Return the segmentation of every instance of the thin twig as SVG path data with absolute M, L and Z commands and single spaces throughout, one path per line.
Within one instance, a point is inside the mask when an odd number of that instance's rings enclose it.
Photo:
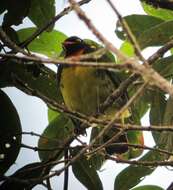
M 156 161 L 158 160 L 152 161 L 147 161 L 131 160 L 127 160 L 114 157 L 107 154 L 106 156 L 106 160 L 107 159 L 117 162 L 115 163 L 120 163 L 133 165 L 144 166 L 149 166 L 147 167 L 151 166 L 153 167 L 156 166 L 154 167 L 161 166 L 173 166 L 173 161 Z

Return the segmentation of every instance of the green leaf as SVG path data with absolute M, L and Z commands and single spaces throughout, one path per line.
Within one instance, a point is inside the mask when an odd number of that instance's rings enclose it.
M 0 189 L 3 190 L 10 190 L 16 188 L 14 189 L 20 190 L 29 189 L 33 188 L 36 184 L 31 184 L 30 182 L 27 184 L 21 183 L 20 180 L 30 180 L 42 177 L 42 173 L 44 169 L 43 164 L 38 162 L 36 162 L 27 165 L 18 170 L 12 175 L 10 177 L 14 178 L 19 180 L 20 181 L 6 180 L 0 185 Z
M 173 151 L 173 133 L 172 133 L 168 131 L 164 131 L 164 132 L 158 134 L 157 137 L 157 142 L 156 140 L 158 147 L 168 151 L 171 152 Z M 163 125 L 172 125 L 173 123 L 173 98 L 171 97 L 169 97 L 169 100 L 168 98 L 164 114 L 163 121 Z M 165 159 L 168 159 L 169 158 L 168 155 L 165 155 Z
M 125 17 L 124 18 L 129 26 L 139 45 L 141 49 L 143 49 L 150 46 L 159 46 L 163 45 L 171 39 L 173 35 L 172 34 L 173 25 L 173 21 L 168 21 L 164 22 L 164 21 L 155 17 L 144 15 L 133 15 Z M 124 40 L 126 36 L 125 35 L 124 31 L 122 31 L 122 29 L 118 27 L 116 30 L 116 32 L 119 38 Z
M 127 132 L 128 143 L 133 144 L 137 144 L 143 146 L 144 144 L 144 140 L 143 133 L 140 131 L 131 131 Z M 120 157 L 124 159 L 129 159 L 127 160 L 138 157 L 143 153 L 143 149 L 140 149 L 132 147 L 127 147 L 130 149 L 125 153 L 120 155 Z
M 163 58 L 160 59 L 153 64 L 153 68 L 161 75 L 165 78 L 169 79 L 170 80 L 173 76 L 173 55 Z
M 48 119 L 49 123 L 57 117 L 60 113 L 55 111 L 50 108 L 48 108 Z
M 146 15 L 134 15 L 136 14 L 124 17 L 125 20 L 130 28 L 132 32 L 135 37 L 139 37 L 141 34 L 142 33 L 157 25 L 165 21 L 161 20 L 161 19 Z M 115 32 L 119 38 L 123 40 L 126 39 L 126 35 L 123 30 L 122 32 L 122 27 L 121 27 L 119 22 L 118 21 L 117 26 Z
M 115 180 L 114 187 L 115 190 L 125 190 L 130 189 L 135 186 L 143 180 L 145 176 L 146 176 L 152 173 L 156 168 L 157 167 L 151 167 L 143 166 L 137 165 L 139 166 L 131 165 L 130 165 L 122 171 L 117 175 Z M 157 161 L 162 160 L 162 155 L 161 155 L 157 152 L 154 151 L 150 151 L 142 157 L 139 161 Z
M 153 92 L 153 96 L 151 96 L 152 100 L 151 98 L 151 107 L 149 116 L 151 125 L 158 125 L 162 126 L 163 125 L 163 121 L 166 107 L 166 102 L 167 104 L 165 97 L 165 96 L 162 92 L 157 89 L 156 89 L 154 93 Z M 160 134 L 159 132 L 152 132 L 152 134 L 157 145 L 158 142 L 159 144 Z
M 132 44 L 127 41 L 123 42 L 120 48 L 120 51 L 127 55 L 129 57 L 130 57 L 134 56 L 135 52 L 134 53 L 134 49 L 132 45 Z
M 102 182 L 101 181 L 96 171 L 89 162 L 86 156 L 82 155 L 84 156 L 79 157 L 81 158 L 77 160 L 72 164 L 72 170 L 76 178 L 89 190 L 103 190 Z M 74 156 L 78 154 L 81 149 L 81 148 L 76 147 L 76 149 L 73 149 L 71 152 L 72 156 Z
M 55 0 L 32 0 L 31 2 L 31 6 L 28 17 L 29 17 L 32 22 L 39 28 L 43 26 L 55 16 Z M 53 25 L 48 29 L 51 30 L 55 26 Z
M 42 135 L 40 138 L 38 143 L 38 147 L 43 150 L 40 150 L 39 152 L 39 156 L 41 161 L 46 161 L 55 156 L 61 149 L 60 149 L 67 141 L 68 138 L 69 140 L 71 136 L 72 138 L 74 127 L 73 129 L 73 124 L 71 120 L 67 117 L 62 114 L 59 114 L 55 119 L 51 121 L 42 134 Z M 56 159 L 60 159 L 63 155 L 62 154 Z M 44 149 L 46 151 L 43 151 Z
M 35 92 L 36 92 L 36 95 L 40 97 L 40 95 L 51 101 L 55 101 L 58 103 L 62 103 L 63 101 L 62 96 L 59 89 L 57 85 L 57 81 L 56 73 L 51 70 L 43 65 L 34 63 L 26 64 L 20 62 L 14 59 L 11 59 L 11 60 L 3 62 L 0 65 L 0 85 L 5 86 L 14 86 L 20 89 L 22 88 L 22 90 L 28 92 L 24 87 L 23 89 L 23 84 L 30 88 Z M 42 99 L 46 102 L 47 102 L 44 98 Z
M 7 11 L 7 12 L 4 16 L 3 22 L 2 25 L 5 26 L 17 25 L 21 24 L 23 20 L 27 15 L 29 11 L 31 0 L 24 0 L 20 1 L 20 2 L 19 4 L 18 0 L 6 0 L 5 4 Z
M 173 36 L 172 32 L 171 32 L 173 29 L 173 22 L 172 20 L 170 21 L 164 22 L 153 27 L 145 31 L 138 36 L 140 37 L 137 37 L 137 40 L 139 44 L 142 49 L 151 46 L 159 46 L 163 45 L 170 40 Z
M 99 170 L 102 166 L 105 161 L 105 160 L 104 156 L 98 153 L 95 154 L 89 158 L 89 161 L 93 168 L 96 168 L 94 169 Z M 100 130 L 101 129 L 97 127 L 93 127 L 95 128 L 92 128 L 90 138 L 90 142 L 99 134 Z M 96 141 L 95 144 L 95 145 L 99 145 L 103 144 L 103 140 L 102 138 L 98 138 L 100 139 Z
M 44 32 L 40 35 L 27 46 L 29 50 L 34 52 L 43 54 L 50 57 L 57 57 L 60 53 L 62 50 L 62 42 L 66 39 L 66 35 L 58 31 L 54 30 L 50 32 Z M 20 40 L 21 42 L 25 40 L 33 34 L 36 30 L 36 28 L 24 28 L 26 29 L 22 29 L 17 32 Z
M 173 18 L 173 12 L 171 10 L 160 8 L 156 8 L 151 5 L 144 3 L 142 3 L 142 6 L 144 10 L 147 14 L 152 16 L 157 17 L 164 20 L 172 20 Z
M 141 186 L 131 189 L 132 190 L 164 190 L 164 189 L 158 186 L 152 185 L 143 185 L 145 186 Z
M 19 117 L 17 112 L 13 104 L 8 96 L 1 90 L 0 91 L 0 126 L 1 124 L 0 131 L 0 175 L 3 175 L 15 161 L 19 153 L 20 149 L 21 139 L 21 135 L 18 135 L 22 133 L 21 126 L 21 125 Z

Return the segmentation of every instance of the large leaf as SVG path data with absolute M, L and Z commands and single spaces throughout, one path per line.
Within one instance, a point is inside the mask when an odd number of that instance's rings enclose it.
M 0 14 L 4 12 L 6 9 L 6 0 L 1 0 L 0 9 Z
M 136 14 L 124 17 L 125 20 L 130 28 L 132 32 L 135 37 L 139 37 L 141 34 L 142 33 L 157 25 L 165 21 L 161 20 L 161 19 L 146 15 L 134 15 Z M 123 40 L 126 39 L 126 36 L 124 32 L 120 26 L 119 21 L 117 24 L 117 27 L 115 31 L 118 37 Z
M 163 58 L 160 59 L 153 64 L 153 68 L 161 75 L 165 78 L 170 79 L 173 77 L 173 55 Z
M 29 188 L 30 189 L 36 185 L 37 184 L 32 184 L 29 182 L 25 184 L 26 183 L 21 183 L 20 180 L 29 180 L 27 181 L 34 179 L 42 177 L 42 173 L 44 169 L 43 164 L 38 162 L 36 162 L 27 165 L 18 170 L 12 175 L 10 177 L 18 179 L 18 181 L 8 180 L 8 179 L 3 182 L 0 186 L 0 189 L 3 190 L 10 190 L 14 189 L 19 190 L 24 190 Z
M 153 27 L 145 31 L 138 36 L 140 37 L 137 37 L 137 40 L 141 48 L 145 48 L 151 46 L 159 46 L 163 45 L 171 39 L 173 35 L 172 31 L 173 29 L 173 22 L 172 20 L 170 21 L 164 22 Z
M 145 176 L 146 176 L 152 173 L 156 168 L 157 167 L 151 167 L 143 166 L 137 165 L 139 166 L 131 165 L 130 165 L 122 171 L 117 175 L 115 180 L 114 187 L 115 190 L 125 190 L 130 189 L 135 186 L 143 180 Z M 142 157 L 139 161 L 158 161 L 162 159 L 162 157 L 158 152 L 152 151 L 150 151 Z
M 14 164 L 15 161 L 19 153 L 21 141 L 21 135 L 18 135 L 22 133 L 21 129 L 21 125 L 19 117 L 17 112 L 13 104 L 9 98 L 4 92 L 0 90 L 0 140 L 0 175 L 4 174 L 12 164 Z
M 52 158 L 56 155 L 57 152 L 60 152 L 61 148 L 63 147 L 67 140 L 68 138 L 69 140 L 71 136 L 72 138 L 73 132 L 73 124 L 70 119 L 62 114 L 61 114 L 51 121 L 42 134 L 42 135 L 39 140 L 38 144 L 38 148 L 43 149 L 39 151 L 39 156 L 41 161 L 46 161 Z M 56 159 L 60 159 L 62 157 L 62 153 L 61 155 Z M 43 151 L 44 150 L 46 151 Z
M 142 3 L 143 8 L 145 12 L 149 15 L 154 16 L 160 18 L 164 20 L 172 20 L 173 18 L 173 12 L 171 10 L 160 8 L 156 8 L 151 5 L 144 3 Z
M 55 0 L 32 0 L 31 2 L 31 6 L 28 17 L 29 17 L 34 24 L 39 28 L 43 26 L 55 16 Z M 49 30 L 53 28 L 54 26 L 53 24 L 49 29 Z
M 59 89 L 57 86 L 56 77 L 56 73 L 46 67 L 45 66 L 32 63 L 28 64 L 23 64 L 14 59 L 10 60 L 11 61 L 1 63 L 0 66 L 0 85 L 5 86 L 15 86 L 20 89 L 27 92 L 28 94 L 28 90 L 22 85 L 26 85 L 29 89 L 31 88 L 35 93 L 32 94 L 40 96 L 40 94 L 44 97 L 48 98 L 49 100 L 53 100 L 59 102 L 60 104 L 63 100 Z
M 133 47 L 132 44 L 127 41 L 124 41 L 121 46 L 120 49 L 121 51 L 129 57 L 131 57 L 135 55 L 135 52 Z
M 100 179 L 97 173 L 95 168 L 91 165 L 86 156 L 81 156 L 80 159 L 79 159 L 72 164 L 72 170 L 76 178 L 89 190 L 103 190 L 102 184 Z M 77 148 L 72 150 L 71 153 L 74 157 L 77 153 L 78 154 L 81 149 L 77 147 Z
M 48 109 L 48 119 L 49 123 L 57 117 L 60 113 L 53 110 L 49 108 Z
M 135 36 L 138 43 L 141 49 L 143 49 L 150 46 L 159 46 L 163 45 L 171 39 L 173 35 L 172 33 L 173 25 L 173 20 L 165 22 L 162 20 L 155 17 L 153 17 L 145 15 L 132 15 L 130 16 L 124 17 L 124 18 L 132 31 L 133 35 Z M 118 27 L 116 30 L 116 35 L 117 33 L 118 37 L 124 40 L 126 36 L 126 35 L 122 29 Z
M 173 152 L 173 132 L 163 131 L 161 134 L 160 132 L 158 136 L 157 134 L 157 145 L 161 148 L 166 150 L 170 152 Z M 167 99 L 167 102 L 164 114 L 163 121 L 163 125 L 172 125 L 173 121 L 173 99 L 172 97 L 169 97 L 168 101 Z M 165 155 L 165 159 L 169 158 L 167 157 L 169 156 Z
M 62 42 L 66 39 L 66 35 L 58 31 L 54 30 L 50 32 L 44 32 L 40 35 L 27 46 L 29 50 L 34 52 L 43 54 L 50 57 L 57 57 L 60 53 L 62 50 Z M 22 29 L 17 32 L 18 33 L 19 39 L 21 42 L 24 41 L 33 34 L 36 30 L 36 28 L 24 28 L 26 29 Z
M 156 125 L 160 126 L 164 125 L 163 119 L 164 121 L 164 116 L 166 108 L 166 104 L 167 104 L 165 97 L 165 95 L 157 89 L 156 90 L 154 93 L 152 97 L 151 104 L 150 114 L 149 116 L 151 125 Z M 160 141 L 160 137 L 161 133 L 157 132 L 152 132 L 152 134 L 157 145 Z
M 131 189 L 134 190 L 164 190 L 164 189 L 158 186 L 152 185 L 143 185 L 145 186 L 141 186 Z
M 18 0 L 5 0 L 7 1 L 3 1 L 2 4 L 3 8 L 1 8 L 1 12 L 4 11 L 4 8 L 7 9 L 7 13 L 4 16 L 3 22 L 2 25 L 6 26 L 17 25 L 21 24 L 23 20 L 27 15 L 29 11 L 30 5 L 31 0 L 24 0 L 20 1 L 20 4 Z
M 99 170 L 102 166 L 105 161 L 105 160 L 104 156 L 99 153 L 97 153 L 93 155 L 89 158 L 89 161 L 93 168 L 96 168 L 94 169 Z M 90 138 L 90 143 L 94 138 L 95 140 L 95 137 L 99 134 L 100 130 L 101 129 L 97 127 L 93 127 L 95 128 L 92 128 Z M 104 139 L 100 138 L 95 142 L 95 145 L 99 145 L 98 146 L 102 144 L 103 144 L 103 140 Z

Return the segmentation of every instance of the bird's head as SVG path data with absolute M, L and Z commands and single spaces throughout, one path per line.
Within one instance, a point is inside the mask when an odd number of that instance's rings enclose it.
M 65 56 L 67 57 L 69 56 L 73 56 L 75 55 L 82 50 L 84 51 L 88 49 L 89 47 L 89 45 L 85 43 L 86 42 L 78 37 L 74 36 L 67 38 L 62 44 L 63 48 L 65 52 Z

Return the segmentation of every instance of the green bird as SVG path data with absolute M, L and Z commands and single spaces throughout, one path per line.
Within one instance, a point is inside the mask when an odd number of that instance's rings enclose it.
M 57 74 L 58 82 L 64 101 L 64 102 L 68 109 L 84 114 L 87 116 L 96 116 L 103 119 L 112 119 L 115 114 L 127 101 L 126 95 L 123 95 L 114 101 L 114 103 L 102 113 L 101 106 L 109 95 L 118 87 L 121 82 L 115 72 L 106 69 L 102 69 L 97 67 L 87 66 L 69 66 L 60 65 Z M 97 50 L 102 47 L 89 40 L 83 40 L 75 36 L 67 38 L 63 43 L 64 58 L 71 58 L 73 57 L 76 61 L 80 54 L 81 55 L 91 53 Z M 116 153 L 120 154 L 126 152 L 128 149 L 127 145 L 116 145 L 105 148 L 109 154 Z M 97 59 L 92 59 L 92 58 L 82 61 L 106 62 L 112 62 L 112 55 L 108 52 L 107 52 Z M 103 142 L 107 141 L 117 130 L 114 126 L 103 138 Z M 122 134 L 114 143 L 121 142 L 127 142 L 127 138 L 126 134 Z M 117 120 L 121 122 L 121 117 Z M 125 115 L 129 114 L 127 109 L 127 113 Z

